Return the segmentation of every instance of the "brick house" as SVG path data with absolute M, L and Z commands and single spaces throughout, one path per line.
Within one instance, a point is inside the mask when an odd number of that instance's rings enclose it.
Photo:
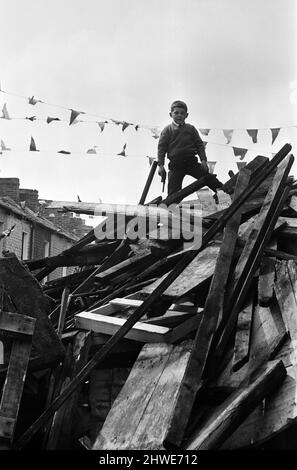
M 72 224 L 72 228 L 80 227 L 82 230 L 67 230 L 63 228 L 61 224 L 58 226 L 46 217 L 40 214 L 40 207 L 37 190 L 19 188 L 19 178 L 0 178 L 0 234 L 14 226 L 9 236 L 5 237 L 0 240 L 0 254 L 4 251 L 13 251 L 21 260 L 33 259 L 37 259 L 49 256 L 54 256 L 60 253 L 69 247 L 83 236 L 91 227 L 85 226 L 84 221 L 76 218 L 77 223 Z M 73 273 L 75 269 L 74 267 L 63 267 L 58 268 L 49 275 L 48 280 Z

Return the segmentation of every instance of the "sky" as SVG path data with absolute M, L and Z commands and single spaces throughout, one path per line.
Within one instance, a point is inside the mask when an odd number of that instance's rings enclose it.
M 287 142 L 291 143 L 295 152 L 297 143 L 297 67 L 296 16 L 297 4 L 295 0 L 122 0 L 25 0 L 0 1 L 1 15 L 0 42 L 0 80 L 1 84 L 0 109 L 6 104 L 11 118 L 37 116 L 36 121 L 22 119 L 0 120 L 0 137 L 11 150 L 0 155 L 0 177 L 19 177 L 21 187 L 38 189 L 40 198 L 58 200 L 77 201 L 77 195 L 86 202 L 123 203 L 135 204 L 139 200 L 150 168 L 147 156 L 156 157 L 158 140 L 153 138 L 149 127 L 161 128 L 170 123 L 169 108 L 172 100 L 181 99 L 187 102 L 189 110 L 188 122 L 198 128 L 210 128 L 206 150 L 208 160 L 216 161 L 215 171 L 222 182 L 228 180 L 228 170 L 238 171 L 231 145 L 249 148 L 244 161 L 249 161 L 258 154 L 270 156 Z M 102 133 L 96 122 L 108 118 L 139 124 L 138 132 L 132 125 L 122 132 L 121 127 L 109 122 Z M 148 199 L 161 195 L 162 185 L 156 173 Z M 69 126 L 70 108 L 85 112 L 77 118 L 86 121 Z M 245 128 L 259 128 L 258 143 L 253 144 Z M 228 147 L 222 128 L 236 129 Z M 272 146 L 270 128 L 281 127 L 279 135 Z M 32 135 L 40 152 L 28 152 Z M 46 103 L 29 104 L 27 99 L 33 95 Z M 62 121 L 44 122 L 48 116 L 59 117 Z M 126 157 L 117 156 L 126 143 Z M 97 155 L 87 154 L 87 150 L 95 146 Z M 71 151 L 71 155 L 57 154 L 61 149 Z M 297 178 L 297 162 L 290 171 Z M 194 180 L 190 177 L 185 177 L 184 186 Z

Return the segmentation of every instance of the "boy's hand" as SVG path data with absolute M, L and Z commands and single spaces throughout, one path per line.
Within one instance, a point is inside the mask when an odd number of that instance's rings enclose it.
M 166 177 L 166 171 L 163 165 L 159 165 L 158 168 L 158 174 L 161 178 L 162 182 Z
M 207 161 L 203 160 L 201 163 L 202 169 L 207 173 L 209 173 L 209 169 L 207 163 Z

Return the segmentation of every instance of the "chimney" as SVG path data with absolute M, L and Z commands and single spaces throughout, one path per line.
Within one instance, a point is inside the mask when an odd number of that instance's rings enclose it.
M 0 178 L 0 197 L 8 196 L 16 202 L 19 203 L 19 179 L 17 178 Z
M 19 193 L 20 201 L 25 201 L 27 207 L 33 211 L 34 213 L 38 212 L 39 208 L 38 191 L 33 189 L 26 189 L 20 188 Z

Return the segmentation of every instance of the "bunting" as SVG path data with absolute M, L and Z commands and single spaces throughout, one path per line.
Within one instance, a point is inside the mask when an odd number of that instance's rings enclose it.
M 223 133 L 226 138 L 227 142 L 225 143 L 229 144 L 231 141 L 233 133 L 233 129 L 223 129 Z
M 58 153 L 68 155 L 72 153 L 69 151 L 61 150 L 56 153 Z
M 34 98 L 34 96 L 30 97 L 28 99 L 29 104 L 34 105 L 36 105 L 38 103 L 43 103 L 42 101 Z
M 208 136 L 208 135 L 210 131 L 210 129 L 199 129 L 199 130 L 203 135 Z
M 33 137 L 31 136 L 30 148 L 28 149 L 31 151 L 40 151 L 38 150 L 37 150 L 35 142 Z
M 125 121 L 123 121 L 122 126 L 122 131 L 124 131 L 129 125 L 130 127 L 130 123 L 129 123 Z
M 101 130 L 102 133 L 105 127 L 105 124 L 109 122 L 107 121 L 99 121 L 101 122 L 97 122 L 97 123 L 99 126 Z
M 249 149 L 237 147 L 233 147 L 232 146 L 235 157 L 240 157 L 240 160 L 243 160 L 248 150 Z
M 252 139 L 253 143 L 257 143 L 257 141 L 258 129 L 247 129 L 248 136 L 249 135 Z
M 83 112 L 75 111 L 77 110 L 70 109 L 71 113 L 69 124 L 69 125 L 73 124 L 73 123 L 80 114 L 83 114 Z
M 127 156 L 125 152 L 126 146 L 128 144 L 124 144 L 123 148 L 121 152 L 116 155 L 121 156 L 127 157 L 125 156 Z
M 2 110 L 2 114 L 1 118 L 9 120 L 11 119 L 8 112 L 6 102 L 3 106 Z
M 56 117 L 50 117 L 48 116 L 46 120 L 46 121 L 48 124 L 52 122 L 53 121 L 60 121 L 60 119 Z
M 149 156 L 145 157 L 148 158 L 149 162 L 150 167 L 151 166 L 155 160 L 155 158 Z
M 7 147 L 6 146 L 3 140 L 1 138 L 1 150 L 4 151 L 9 151 L 12 149 Z
M 36 120 L 37 119 L 36 116 L 33 116 L 29 117 L 25 117 L 25 119 L 30 120 L 32 122 Z
M 280 129 L 281 128 L 271 128 L 270 131 L 271 129 L 272 137 L 272 144 L 273 144 L 279 133 Z
M 91 148 L 89 149 L 88 149 L 86 153 L 89 154 L 97 154 L 96 149 L 95 148 Z

